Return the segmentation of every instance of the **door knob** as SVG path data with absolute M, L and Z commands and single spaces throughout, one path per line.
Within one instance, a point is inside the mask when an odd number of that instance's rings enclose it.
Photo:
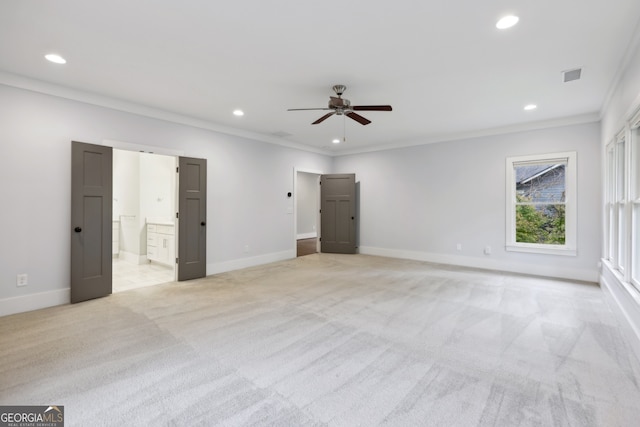
M 77 234 L 78 233 L 82 231 L 82 228 L 80 227 L 75 227 L 74 230 Z
M 201 222 L 201 226 L 206 226 L 206 224 L 203 220 L 203 222 Z

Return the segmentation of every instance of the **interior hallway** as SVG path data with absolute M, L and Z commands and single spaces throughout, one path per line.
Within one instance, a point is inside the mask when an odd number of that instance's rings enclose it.
M 358 426 L 515 426 L 519 425 L 632 426 L 640 419 L 640 367 L 597 285 L 361 255 L 315 254 L 286 261 L 215 275 L 203 279 L 141 288 L 90 301 L 4 317 L 0 323 L 0 404 L 64 404 L 68 426 L 91 425 Z
M 297 255 L 298 257 L 312 254 L 317 253 L 317 238 L 313 237 L 315 238 L 299 239 L 297 241 Z

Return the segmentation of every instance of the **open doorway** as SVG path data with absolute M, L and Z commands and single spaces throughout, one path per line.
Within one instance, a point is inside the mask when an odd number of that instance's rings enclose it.
M 176 231 L 175 216 L 177 211 L 176 190 L 177 175 L 176 170 L 177 160 L 175 156 L 125 150 L 113 149 L 113 239 L 112 243 L 113 263 L 113 292 L 117 292 L 164 283 L 176 280 Z
M 319 221 L 319 187 L 320 173 L 296 170 L 296 253 L 298 257 L 313 254 L 318 252 Z

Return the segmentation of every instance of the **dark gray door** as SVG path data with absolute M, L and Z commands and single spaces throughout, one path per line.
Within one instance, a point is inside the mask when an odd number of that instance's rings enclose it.
M 320 242 L 321 252 L 353 254 L 356 249 L 356 220 L 355 216 L 356 196 L 355 174 L 332 174 L 330 175 L 321 175 L 321 225 L 320 229 L 321 237 Z
M 112 294 L 112 172 L 112 148 L 72 141 L 72 146 L 71 237 L 71 302 L 75 303 Z
M 178 242 L 178 281 L 206 277 L 206 223 L 207 219 L 206 210 L 206 178 L 206 159 L 179 157 L 179 201 Z

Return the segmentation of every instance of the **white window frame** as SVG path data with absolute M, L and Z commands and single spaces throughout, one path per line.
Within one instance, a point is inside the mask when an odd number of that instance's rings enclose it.
M 611 189 L 613 193 L 612 203 L 614 207 L 613 214 L 615 216 L 612 223 L 614 226 L 613 232 L 615 233 L 614 240 L 616 247 L 614 251 L 613 265 L 625 278 L 630 254 L 628 232 L 630 228 L 629 213 L 630 206 L 629 202 L 629 167 L 628 163 L 629 157 L 628 153 L 629 149 L 628 138 L 626 138 L 626 131 L 624 129 L 617 134 L 614 144 L 613 177 L 613 185 Z
M 617 224 L 618 220 L 616 205 L 616 139 L 607 144 L 606 149 L 606 166 L 605 211 L 606 230 L 605 247 L 605 259 L 609 261 L 612 265 L 616 265 L 618 250 L 618 228 Z
M 569 256 L 577 256 L 577 156 L 576 152 L 561 152 L 557 153 L 512 157 L 506 158 L 506 241 L 505 250 L 510 251 Z M 516 191 L 515 166 L 519 164 L 534 163 L 543 163 L 566 162 L 565 175 L 565 245 L 540 244 L 516 242 L 516 226 L 515 222 L 516 206 Z
M 629 188 L 629 247 L 627 251 L 629 258 L 629 281 L 640 291 L 640 237 L 638 236 L 640 229 L 636 229 L 636 225 L 640 223 L 638 216 L 640 213 L 640 111 L 630 120 L 629 155 L 629 161 L 627 169 L 630 183 Z

